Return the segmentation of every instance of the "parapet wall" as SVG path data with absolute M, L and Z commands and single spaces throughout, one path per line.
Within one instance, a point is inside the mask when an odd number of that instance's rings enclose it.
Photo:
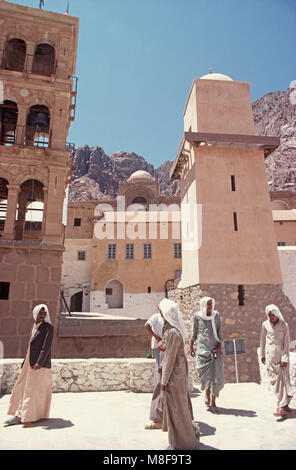
M 154 388 L 155 380 L 155 360 L 147 359 L 133 358 L 131 359 L 52 359 L 53 388 L 53 392 L 79 392 L 102 391 L 111 391 L 128 390 L 134 392 L 145 392 L 152 393 Z M 5 394 L 11 393 L 13 387 L 16 382 L 20 372 L 23 359 L 4 359 L 3 364 L 3 368 L 2 387 L 1 392 Z M 192 374 L 189 367 L 189 391 L 193 390 L 192 379 L 191 381 Z

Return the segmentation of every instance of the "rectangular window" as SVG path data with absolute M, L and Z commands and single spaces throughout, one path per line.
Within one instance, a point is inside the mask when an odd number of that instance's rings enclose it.
M 150 292 L 151 294 L 151 287 L 149 286 L 147 290 L 149 294 Z
M 77 259 L 80 260 L 85 260 L 86 258 L 86 252 L 84 251 L 78 251 L 78 254 Z
M 152 244 L 150 243 L 144 243 L 144 259 L 152 259 Z
M 108 244 L 107 258 L 110 259 L 116 259 L 116 244 Z
M 112 291 L 113 293 L 112 288 L 106 288 L 105 291 L 106 295 L 112 295 Z
M 81 226 L 81 218 L 74 218 L 74 227 L 76 227 Z
M 286 242 L 277 242 L 277 245 L 280 246 L 286 246 Z
M 8 300 L 9 298 L 9 293 L 10 283 L 8 282 L 0 282 L 0 300 Z
M 235 178 L 235 176 L 233 175 L 231 175 L 231 185 L 232 191 L 236 191 Z
M 182 256 L 182 252 L 181 243 L 174 243 L 174 258 L 177 259 L 181 258 Z
M 244 306 L 244 299 L 245 301 L 244 297 L 245 297 L 244 287 L 243 285 L 239 285 L 238 288 L 238 298 L 239 306 Z
M 130 244 L 126 244 L 126 259 L 134 259 L 134 244 L 132 243 L 128 243 Z
M 237 231 L 238 231 L 237 215 L 237 214 L 235 211 L 233 214 L 234 226 L 234 230 Z

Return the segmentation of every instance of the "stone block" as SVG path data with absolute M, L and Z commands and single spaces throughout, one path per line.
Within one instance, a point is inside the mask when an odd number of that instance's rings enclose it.
M 33 266 L 21 265 L 23 266 L 19 266 L 17 273 L 17 279 L 20 281 L 24 281 L 28 282 L 32 281 L 32 283 L 35 279 L 35 270 Z
M 62 271 L 61 267 L 53 267 L 55 268 L 51 268 L 51 280 L 55 282 L 60 283 L 61 281 L 61 277 Z
M 32 302 L 26 301 L 15 300 L 11 302 L 11 312 L 13 317 L 28 317 L 32 314 L 31 303 Z
M 8 282 L 15 281 L 16 279 L 16 277 L 17 265 L 15 265 L 1 264 L 0 275 L 0 281 L 3 282 Z
M 5 317 L 9 315 L 10 311 L 10 301 L 8 300 L 1 300 L 0 303 L 0 315 L 1 317 Z
M 48 283 L 46 284 L 40 283 L 42 284 L 37 284 L 37 298 L 42 298 L 44 299 L 43 303 L 46 303 L 45 300 L 48 301 L 48 300 L 59 299 L 60 295 L 60 287 L 57 285 Z
M 14 318 L 9 318 L 2 320 L 0 326 L 1 324 L 1 334 L 5 336 L 7 335 L 9 336 L 13 336 L 17 334 L 17 320 Z
M 36 286 L 35 282 L 27 282 L 26 287 L 25 298 L 28 300 L 34 300 L 36 295 Z
M 25 298 L 25 284 L 23 283 L 14 283 L 10 286 L 10 290 L 9 295 L 10 300 L 24 300 Z
M 32 251 L 28 253 L 26 253 L 25 260 L 25 264 L 28 265 L 33 266 L 40 265 L 41 263 L 41 252 Z
M 48 267 L 44 266 L 38 266 L 37 269 L 37 279 L 39 283 L 47 283 L 49 280 L 49 271 Z

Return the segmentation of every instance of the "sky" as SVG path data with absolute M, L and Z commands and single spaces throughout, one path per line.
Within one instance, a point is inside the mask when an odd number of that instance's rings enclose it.
M 296 0 L 70 0 L 70 15 L 80 17 L 79 39 L 76 74 L 79 80 L 76 119 L 71 126 L 68 140 L 78 147 L 85 145 L 102 147 L 107 155 L 121 151 L 138 153 L 156 168 L 166 161 L 175 158 L 183 133 L 183 111 L 193 80 L 207 74 L 212 67 L 213 72 L 226 74 L 234 80 L 250 82 L 251 100 L 255 100 L 271 92 L 288 89 L 291 82 L 296 79 Z M 66 12 L 68 0 L 46 0 L 43 9 L 60 13 Z M 40 0 L 10 0 L 10 2 L 38 8 Z

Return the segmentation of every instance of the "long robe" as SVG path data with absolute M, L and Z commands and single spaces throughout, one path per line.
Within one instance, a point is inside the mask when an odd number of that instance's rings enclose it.
M 199 379 L 201 383 L 201 389 L 204 390 L 207 388 L 211 387 L 212 392 L 217 398 L 224 385 L 224 361 L 222 351 L 217 358 L 214 358 L 212 354 L 213 349 L 217 348 L 219 344 L 215 338 L 213 332 L 212 321 L 208 320 L 204 320 L 196 314 L 194 316 L 193 331 L 191 339 L 193 342 L 197 340 L 196 355 L 196 366 Z M 214 319 L 218 338 L 222 341 L 222 331 L 220 315 L 217 313 Z
M 185 353 L 183 340 L 179 331 L 175 328 L 169 325 L 165 325 L 163 339 L 166 349 L 164 358 L 162 364 L 162 369 L 161 384 L 166 386 L 163 396 L 163 412 L 162 431 L 168 431 L 168 439 L 170 444 L 181 450 L 192 450 L 197 449 L 198 443 L 193 426 L 188 393 L 188 365 Z
M 289 404 L 293 394 L 292 388 L 290 383 L 289 370 L 289 352 L 290 340 L 289 327 L 284 321 L 280 320 L 278 322 L 275 326 L 267 319 L 262 325 L 260 345 L 261 357 L 265 357 L 265 363 L 269 379 L 269 388 L 275 394 L 277 401 L 277 405 L 281 408 Z M 280 367 L 280 362 L 287 362 L 287 367 Z
M 51 369 L 43 367 L 39 369 L 35 370 L 31 368 L 29 360 L 30 352 L 30 345 L 19 377 L 12 391 L 9 406 L 8 415 L 14 415 L 21 419 L 22 423 L 34 422 L 43 419 L 47 419 L 49 416 L 52 394 L 52 374 Z M 37 330 L 36 326 L 32 330 L 31 340 Z

